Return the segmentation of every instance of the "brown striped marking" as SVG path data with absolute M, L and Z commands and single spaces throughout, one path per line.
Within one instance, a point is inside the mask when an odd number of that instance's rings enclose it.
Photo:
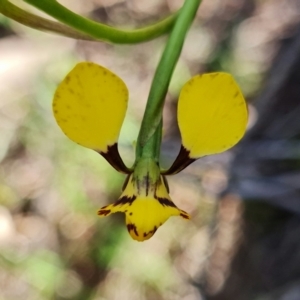
M 106 210 L 102 208 L 102 210 L 101 208 L 98 212 L 98 215 L 102 216 L 101 215 L 107 216 L 111 211 L 112 210 Z
M 127 228 L 129 232 L 132 231 L 134 231 L 135 235 L 138 236 L 140 235 L 138 234 L 136 226 L 134 224 L 130 223 L 131 224 L 127 224 Z

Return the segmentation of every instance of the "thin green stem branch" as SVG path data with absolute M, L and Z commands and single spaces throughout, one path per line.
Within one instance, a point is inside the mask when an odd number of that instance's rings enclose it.
M 143 42 L 156 38 L 170 31 L 174 24 L 178 13 L 176 13 L 154 24 L 139 29 L 131 30 L 121 30 L 99 23 L 76 14 L 57 2 L 52 0 L 23 0 L 59 21 L 73 28 L 94 38 L 95 39 L 118 44 L 131 44 Z
M 47 19 L 33 14 L 22 9 L 18 7 L 6 0 L 0 0 L 0 13 L 9 18 L 19 23 L 31 28 L 43 31 L 46 31 L 62 35 L 68 37 L 76 39 L 87 40 L 95 40 L 91 37 L 83 33 L 77 31 L 63 24 L 53 21 Z
M 164 102 L 172 75 L 182 49 L 186 34 L 195 17 L 196 13 L 201 2 L 201 0 L 186 0 L 179 14 L 176 22 L 173 28 L 157 68 L 153 79 L 148 99 L 139 134 L 136 151 L 136 155 L 137 159 L 143 155 L 144 148 L 150 149 L 154 148 L 146 144 L 150 141 L 152 142 L 160 138 L 157 129 L 162 119 L 162 113 Z M 152 138 L 153 135 L 157 135 L 157 138 Z M 153 152 L 153 158 L 155 155 Z

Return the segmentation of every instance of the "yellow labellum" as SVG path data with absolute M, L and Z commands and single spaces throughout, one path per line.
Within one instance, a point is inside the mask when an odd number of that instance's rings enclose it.
M 222 152 L 234 146 L 242 137 L 245 133 L 248 115 L 246 103 L 239 88 L 231 75 L 226 73 L 210 73 L 201 75 L 195 76 L 185 84 L 180 94 L 178 106 L 178 121 L 181 134 L 183 147 L 189 152 L 189 157 L 194 159 L 208 155 Z
M 185 219 L 189 219 L 190 217 L 186 212 L 177 208 L 170 198 L 167 191 L 161 176 L 159 178 L 157 182 L 148 184 L 151 180 L 151 178 L 146 178 L 144 182 L 139 183 L 135 180 L 133 175 L 131 174 L 125 189 L 117 202 L 101 208 L 98 212 L 98 216 L 107 216 L 113 213 L 120 212 L 125 213 L 128 232 L 134 240 L 143 241 L 151 238 L 159 227 L 171 216 L 180 216 Z
M 55 93 L 53 103 L 53 109 L 55 118 L 62 131 L 73 141 L 85 147 L 101 152 L 106 152 L 109 146 L 114 145 L 117 141 L 127 108 L 128 94 L 128 90 L 124 82 L 109 70 L 96 64 L 88 62 L 83 62 L 76 65 L 74 69 L 68 74 L 58 87 Z

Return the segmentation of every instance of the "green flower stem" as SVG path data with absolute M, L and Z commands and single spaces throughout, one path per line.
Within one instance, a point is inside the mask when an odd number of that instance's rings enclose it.
M 144 42 L 160 36 L 170 31 L 174 24 L 178 13 L 176 13 L 152 25 L 142 28 L 134 30 L 121 30 L 99 23 L 76 14 L 54 0 L 23 0 L 26 2 L 34 6 L 59 21 L 73 28 L 94 38 L 95 39 L 118 44 L 130 44 Z
M 155 133 L 151 136 L 149 140 L 145 145 L 142 150 L 142 157 L 145 158 L 154 158 L 154 159 L 158 164 L 160 155 L 160 150 L 162 135 L 162 118 L 161 121 L 156 129 Z
M 160 146 L 161 133 L 157 129 L 162 121 L 162 112 L 171 77 L 177 62 L 180 55 L 187 32 L 194 19 L 198 8 L 202 0 L 186 0 L 179 14 L 161 58 L 155 73 L 149 95 L 138 138 L 136 150 L 136 157 L 137 161 L 141 156 L 148 156 L 156 157 L 157 153 L 153 152 L 158 148 L 157 142 Z
M 87 40 L 95 40 L 91 37 L 83 33 L 77 31 L 63 24 L 53 21 L 37 16 L 18 7 L 6 0 L 0 0 L 0 13 L 9 18 L 31 28 L 43 31 L 47 31 L 65 36 L 76 39 Z

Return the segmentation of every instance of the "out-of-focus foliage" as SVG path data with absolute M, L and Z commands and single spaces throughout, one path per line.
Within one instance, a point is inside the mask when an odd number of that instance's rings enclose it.
M 201 160 L 191 166 L 184 172 L 169 179 L 171 195 L 175 203 L 193 216 L 190 222 L 169 220 L 150 241 L 141 244 L 131 240 L 123 226 L 122 215 L 106 219 L 98 219 L 96 212 L 99 207 L 115 201 L 119 194 L 124 177 L 113 170 L 102 157 L 69 141 L 56 125 L 51 112 L 51 101 L 56 86 L 77 61 L 89 60 L 109 68 L 124 80 L 130 91 L 129 109 L 121 134 L 121 154 L 129 166 L 133 162 L 134 146 L 152 78 L 165 38 L 134 46 L 116 46 L 92 42 L 77 41 L 31 30 L 0 16 L 0 74 L 1 78 L 0 95 L 0 299 L 10 300 L 17 299 L 128 299 L 132 300 L 155 299 L 202 299 L 192 282 L 201 283 L 206 276 L 206 259 L 211 250 L 212 225 L 217 221 L 221 229 L 213 259 L 215 273 L 209 273 L 212 292 L 220 289 L 228 272 L 227 267 L 234 250 L 239 230 L 240 210 L 238 203 L 230 201 L 217 210 L 216 195 L 225 188 L 227 180 L 226 169 L 232 157 L 232 153 Z M 300 8 L 296 1 L 288 0 L 257 1 L 245 0 L 204 0 L 194 24 L 190 31 L 172 81 L 164 115 L 165 129 L 162 163 L 164 167 L 176 156 L 179 146 L 175 109 L 178 93 L 183 85 L 192 75 L 206 71 L 228 71 L 235 76 L 249 101 L 259 91 L 265 74 L 277 50 L 278 40 L 290 34 L 290 30 L 299 19 Z M 75 11 L 121 27 L 132 27 L 165 16 L 180 7 L 183 1 L 160 0 L 154 1 L 139 0 L 73 1 L 63 1 Z M 250 125 L 255 118 L 252 107 Z

